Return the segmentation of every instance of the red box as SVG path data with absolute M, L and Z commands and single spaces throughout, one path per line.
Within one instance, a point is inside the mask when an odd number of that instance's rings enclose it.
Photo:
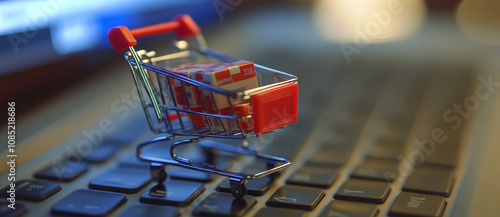
M 213 86 L 232 91 L 242 91 L 258 87 L 254 64 L 251 62 L 242 60 L 237 62 L 227 63 L 203 62 L 188 63 L 177 67 L 172 70 L 194 79 Z M 245 103 L 232 98 L 228 101 L 227 96 L 220 94 L 212 93 L 208 90 L 201 89 L 203 106 L 206 112 L 215 114 L 218 109 L 220 114 L 225 115 L 244 117 L 252 114 L 253 110 L 250 103 Z M 245 131 L 253 128 L 253 118 L 244 119 L 240 120 L 223 120 L 227 128 L 233 130 L 239 130 L 238 122 Z M 208 121 L 215 130 L 223 130 L 222 124 L 219 118 L 211 117 L 207 119 L 203 117 L 204 125 L 208 127 Z M 193 103 L 199 105 L 194 108 L 199 108 L 202 106 L 194 86 L 191 96 L 187 99 L 196 98 L 189 101 L 190 105 Z M 182 87 L 176 87 L 176 102 L 182 105 L 186 104 L 182 97 Z M 233 107 L 235 114 L 233 114 L 230 103 Z M 196 126 L 201 126 L 197 121 Z M 218 107 L 213 104 L 214 100 Z M 186 86 L 186 94 L 188 91 Z M 199 119 L 195 118 L 195 121 Z

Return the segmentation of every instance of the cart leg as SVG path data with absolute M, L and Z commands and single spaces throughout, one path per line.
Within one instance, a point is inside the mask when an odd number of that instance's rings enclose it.
M 239 179 L 229 178 L 232 195 L 236 198 L 241 198 L 247 194 L 248 190 L 245 184 L 246 183 L 246 179 Z
M 155 162 L 151 162 L 150 165 L 150 170 L 151 176 L 154 181 L 158 183 L 161 183 L 165 181 L 167 177 L 167 175 L 165 169 L 165 164 Z
M 267 170 L 274 169 L 272 168 L 276 167 L 276 163 L 274 162 L 267 161 L 266 164 Z M 280 173 L 280 171 L 276 171 L 278 172 L 275 172 L 269 175 L 269 177 L 273 180 L 274 180 L 279 177 Z
M 215 159 L 216 153 L 215 155 L 215 150 L 214 148 L 206 147 L 202 147 L 202 150 L 205 157 L 205 162 L 211 164 L 215 164 Z

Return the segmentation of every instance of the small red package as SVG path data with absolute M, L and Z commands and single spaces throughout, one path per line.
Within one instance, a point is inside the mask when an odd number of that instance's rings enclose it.
M 203 62 L 197 62 L 185 64 L 177 67 L 171 70 L 210 85 L 224 89 L 234 91 L 242 91 L 258 87 L 254 65 L 252 62 L 242 60 L 237 62 L 227 63 Z M 240 117 L 244 117 L 253 114 L 250 103 L 246 103 L 233 99 L 228 100 L 226 96 L 221 94 L 213 93 L 207 90 L 200 89 L 202 94 L 201 98 L 206 112 L 214 114 L 217 110 L 223 115 L 233 115 L 233 109 L 235 114 Z M 237 122 L 236 120 L 225 120 L 225 124 L 228 129 L 235 130 L 239 130 L 238 122 L 244 130 L 248 130 L 253 128 L 253 118 L 244 118 Z M 222 124 L 219 118 L 209 118 L 209 121 L 213 128 L 219 130 L 223 129 Z M 198 93 L 194 87 L 191 96 L 196 97 L 192 101 L 197 106 L 192 108 L 201 108 L 199 100 Z M 186 102 L 181 99 L 182 89 L 179 92 L 176 88 L 176 98 L 178 105 Z M 204 125 L 208 126 L 207 120 L 203 117 Z M 234 106 L 232 110 L 229 103 Z M 196 126 L 201 126 L 197 122 Z M 191 100 L 189 100 L 190 106 L 191 106 Z M 188 92 L 187 87 L 185 92 Z

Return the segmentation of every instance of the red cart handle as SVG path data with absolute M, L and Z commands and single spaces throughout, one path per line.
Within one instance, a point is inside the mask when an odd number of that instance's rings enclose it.
M 135 46 L 137 43 L 136 38 L 154 35 L 167 32 L 174 31 L 179 39 L 184 39 L 189 37 L 200 33 L 202 31 L 200 29 L 194 21 L 189 15 L 181 15 L 176 17 L 175 17 L 173 21 L 130 30 L 126 26 L 117 27 L 110 29 L 108 33 L 108 38 L 114 49 L 117 52 L 125 49 L 131 46 Z

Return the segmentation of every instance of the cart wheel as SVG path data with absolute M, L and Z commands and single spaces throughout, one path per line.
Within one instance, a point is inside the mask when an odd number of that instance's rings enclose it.
M 165 170 L 165 165 L 160 163 L 152 162 L 150 164 L 150 170 L 151 176 L 154 181 L 158 183 L 161 183 L 165 181 L 167 177 L 167 174 Z
M 245 184 L 246 182 L 246 180 L 245 179 L 241 180 L 235 179 L 230 178 L 230 183 L 231 191 L 232 195 L 236 198 L 241 198 L 247 194 L 248 193 L 248 189 Z

